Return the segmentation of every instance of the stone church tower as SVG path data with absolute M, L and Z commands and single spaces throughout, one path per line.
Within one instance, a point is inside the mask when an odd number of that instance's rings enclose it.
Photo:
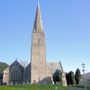
M 46 71 L 45 73 L 46 69 L 45 71 L 46 63 L 46 52 L 45 39 L 45 35 L 43 29 L 42 18 L 41 17 L 40 6 L 38 2 L 37 10 L 36 11 L 36 15 L 35 19 L 34 24 L 32 35 L 32 40 L 31 55 L 31 83 L 36 83 L 43 82 L 44 79 L 46 74 L 45 75 Z
M 41 15 L 39 2 L 37 7 L 36 14 L 36 15 L 33 28 L 32 37 L 31 55 L 31 61 L 28 66 L 24 67 L 20 64 L 17 60 L 14 62 L 4 70 L 3 75 L 3 83 L 8 84 L 6 85 L 13 84 L 18 84 L 31 82 L 29 83 L 33 84 L 42 83 L 46 83 L 48 84 L 53 83 L 53 74 L 54 74 L 56 70 L 60 70 L 61 71 L 62 79 L 60 82 L 62 82 L 63 87 L 64 86 L 67 86 L 66 80 L 66 76 L 62 66 L 61 62 L 57 63 L 59 62 L 54 62 L 46 63 L 46 51 L 45 38 L 45 34 L 43 28 L 42 20 Z

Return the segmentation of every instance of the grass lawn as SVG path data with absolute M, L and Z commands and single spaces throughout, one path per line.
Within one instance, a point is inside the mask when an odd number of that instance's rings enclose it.
M 0 90 L 80 90 L 84 90 L 82 86 L 76 87 L 67 87 L 57 86 L 57 87 L 54 85 L 17 85 L 15 86 L 0 86 Z M 90 90 L 90 86 L 89 85 L 87 90 Z M 56 89 L 56 88 L 57 88 L 58 89 Z
M 54 85 L 19 85 L 15 86 L 0 86 L 0 90 L 55 90 L 56 86 Z M 63 87 L 57 86 L 57 90 L 68 90 L 68 87 Z

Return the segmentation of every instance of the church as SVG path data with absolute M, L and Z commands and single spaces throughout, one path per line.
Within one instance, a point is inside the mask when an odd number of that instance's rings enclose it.
M 32 34 L 31 49 L 31 55 L 30 62 L 27 67 L 22 67 L 24 66 L 20 64 L 17 60 L 14 62 L 8 67 L 3 71 L 3 83 L 7 84 L 8 85 L 19 84 L 28 83 L 35 84 L 39 83 L 43 84 L 48 83 L 46 84 L 53 83 L 53 79 L 52 77 L 55 71 L 58 69 L 62 72 L 62 82 L 63 86 L 66 86 L 67 85 L 66 80 L 65 72 L 64 72 L 61 62 L 57 63 L 58 62 L 54 63 L 53 62 L 51 63 L 47 63 L 46 60 L 46 50 L 45 35 L 43 27 L 42 19 L 41 14 L 40 8 L 40 4 L 38 3 L 36 11 L 36 13 L 33 29 Z

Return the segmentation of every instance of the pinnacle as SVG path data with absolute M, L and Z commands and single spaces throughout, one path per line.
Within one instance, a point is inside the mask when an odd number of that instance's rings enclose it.
M 40 9 L 40 5 L 39 0 L 38 1 L 38 6 Z
M 36 11 L 36 15 L 34 23 L 34 29 L 32 30 L 39 32 L 41 32 L 43 28 L 41 15 L 40 6 L 39 2 L 38 0 L 37 10 Z

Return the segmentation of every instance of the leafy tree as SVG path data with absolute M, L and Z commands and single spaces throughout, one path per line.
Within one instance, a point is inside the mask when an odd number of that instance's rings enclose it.
M 81 77 L 81 74 L 79 68 L 77 68 L 75 75 L 76 84 L 78 85 L 80 81 Z
M 66 77 L 67 85 L 70 85 L 70 74 L 68 73 L 66 73 Z
M 56 85 L 56 82 L 61 81 L 62 83 L 62 74 L 60 70 L 58 68 L 53 75 L 53 80 Z
M 0 63 L 0 73 L 4 73 L 3 72 L 5 69 L 6 68 L 8 67 L 8 64 L 1 62 Z
M 3 83 L 3 74 L 0 74 L 0 85 L 4 84 Z
M 75 84 L 75 78 L 74 73 L 75 72 L 71 71 L 69 73 L 70 77 L 69 75 L 70 79 L 70 84 L 73 85 Z
M 75 80 L 74 73 L 75 72 L 71 71 L 70 72 L 66 74 L 67 85 L 74 85 L 75 84 Z

